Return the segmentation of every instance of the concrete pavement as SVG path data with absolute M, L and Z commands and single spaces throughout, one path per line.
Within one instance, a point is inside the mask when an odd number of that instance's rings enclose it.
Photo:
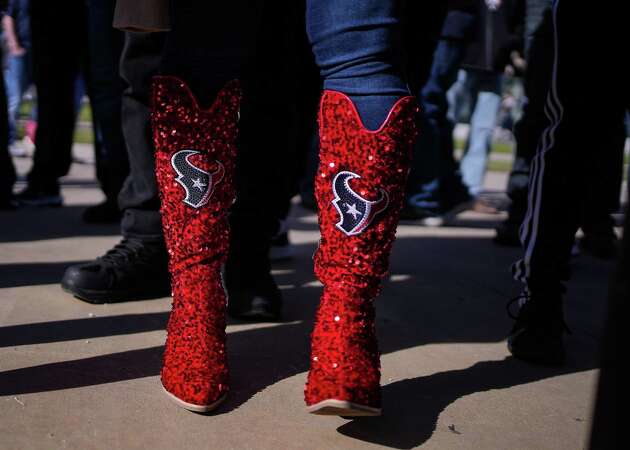
M 119 239 L 116 226 L 86 226 L 79 218 L 83 207 L 101 200 L 91 164 L 75 164 L 63 185 L 67 208 L 0 212 L 0 449 L 356 449 L 360 448 L 495 449 L 577 449 L 586 447 L 597 368 L 597 354 L 609 273 L 613 265 L 582 256 L 575 260 L 568 304 L 568 321 L 574 333 L 568 339 L 570 359 L 563 368 L 544 368 L 527 365 L 509 357 L 503 340 L 512 322 L 505 315 L 505 302 L 519 292 L 519 286 L 510 280 L 508 266 L 518 255 L 518 250 L 495 247 L 491 242 L 493 224 L 500 218 L 467 214 L 460 216 L 457 227 L 430 229 L 402 223 L 392 257 L 391 276 L 377 305 L 383 369 L 384 417 L 351 420 L 307 415 L 301 396 L 308 365 L 308 337 L 320 289 L 312 274 L 311 256 L 319 236 L 314 215 L 296 206 L 290 221 L 291 239 L 296 248 L 296 260 L 274 266 L 274 273 L 286 299 L 285 322 L 274 324 L 248 324 L 231 321 L 228 328 L 233 387 L 228 401 L 212 416 L 197 415 L 177 408 L 161 392 L 158 376 L 170 298 L 103 306 L 87 305 L 62 292 L 57 282 L 68 264 L 89 260 L 105 251 Z M 487 186 L 502 189 L 505 175 L 490 174 Z M 30 161 L 18 159 L 19 171 L 24 174 Z M 85 156 L 91 149 L 83 145 L 76 150 Z

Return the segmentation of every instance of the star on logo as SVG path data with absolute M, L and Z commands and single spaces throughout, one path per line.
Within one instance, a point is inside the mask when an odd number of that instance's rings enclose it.
M 362 214 L 356 207 L 356 203 L 351 205 L 350 204 L 346 204 L 346 205 L 348 208 L 349 209 L 345 212 L 348 214 L 351 214 L 356 221 L 357 217 L 357 216 L 361 216 Z
M 207 186 L 207 184 L 203 183 L 201 179 L 199 178 L 191 180 L 193 181 L 193 188 L 197 188 L 201 191 L 203 191 L 203 188 Z

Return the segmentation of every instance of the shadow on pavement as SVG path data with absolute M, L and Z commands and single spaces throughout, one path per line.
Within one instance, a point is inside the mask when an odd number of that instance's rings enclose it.
M 155 312 L 157 313 L 135 314 L 75 319 L 10 326 L 0 328 L 0 348 L 24 345 L 28 345 L 84 339 L 131 334 L 165 329 L 168 316 L 168 312 Z
M 518 250 L 492 247 L 487 237 L 439 236 L 399 237 L 392 256 L 391 277 L 377 303 L 377 323 L 382 354 L 387 354 L 432 343 L 477 343 L 502 341 L 510 325 L 504 313 L 505 301 L 514 293 L 515 285 L 510 279 L 507 268 L 518 254 Z M 378 419 L 352 420 L 337 430 L 347 436 L 396 448 L 410 448 L 426 441 L 434 431 L 439 414 L 449 405 L 463 396 L 492 389 L 500 389 L 570 373 L 586 371 L 596 367 L 597 342 L 601 329 L 604 303 L 593 298 L 601 287 L 607 284 L 609 266 L 584 261 L 585 266 L 575 274 L 581 284 L 574 290 L 575 300 L 569 306 L 569 320 L 574 332 L 569 341 L 570 348 L 581 350 L 565 368 L 532 367 L 512 359 L 480 362 L 468 368 L 397 381 L 384 387 L 385 416 Z M 296 260 L 273 267 L 279 270 L 276 279 L 284 288 L 286 322 L 265 327 L 229 332 L 228 337 L 231 373 L 231 395 L 216 414 L 225 414 L 244 404 L 257 393 L 280 381 L 308 370 L 309 335 L 321 288 L 313 284 L 311 256 L 316 243 L 296 245 Z M 0 396 L 25 394 L 97 385 L 159 375 L 163 346 L 114 353 L 5 371 L 0 374 Z M 0 347 L 5 347 L 137 333 L 164 329 L 168 313 L 158 312 L 20 325 L 0 328 Z M 53 226 L 53 231 L 32 231 L 29 240 L 65 236 L 101 234 L 84 225 L 73 228 L 71 220 L 80 220 L 75 210 L 75 217 Z M 52 277 L 53 272 L 62 268 L 56 265 L 51 268 L 43 268 L 39 278 Z M 302 222 L 301 227 L 314 230 L 317 225 Z M 59 210 L 60 217 L 69 212 Z M 20 282 L 26 284 L 29 274 Z
M 0 211 L 0 242 L 21 242 L 60 238 L 84 236 L 115 236 L 120 234 L 120 224 L 102 225 L 87 225 L 82 220 L 82 214 L 87 205 L 74 205 L 57 208 L 31 208 L 25 207 L 15 211 Z
M 537 367 L 523 363 L 511 357 L 502 360 L 479 362 L 465 369 L 436 373 L 428 376 L 403 380 L 384 386 L 383 395 L 385 400 L 383 417 L 374 418 L 358 418 L 336 429 L 341 434 L 363 441 L 399 449 L 411 449 L 423 444 L 430 438 L 435 430 L 439 415 L 451 404 L 458 399 L 470 394 L 496 389 L 504 389 L 561 375 L 591 370 L 596 365 L 586 363 L 571 365 L 561 368 Z
M 35 263 L 0 264 L 0 288 L 5 288 L 51 284 L 58 284 L 68 266 L 88 262 L 86 261 L 69 261 L 65 262 Z M 2 346 L 2 341 L 0 338 L 0 346 Z

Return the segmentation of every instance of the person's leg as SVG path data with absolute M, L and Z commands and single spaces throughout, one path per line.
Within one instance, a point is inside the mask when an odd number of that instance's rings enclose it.
M 535 154 L 539 139 L 548 123 L 544 111 L 553 61 L 553 31 L 550 0 L 528 0 L 526 11 L 526 56 L 529 69 L 525 72 L 524 85 L 526 100 L 523 111 L 523 115 L 515 125 L 514 130 L 516 145 L 514 159 L 507 186 L 507 193 L 511 201 L 508 211 L 508 217 L 496 230 L 495 242 L 504 245 L 519 246 L 518 228 L 526 215 L 528 184 L 531 163 Z
M 523 257 L 512 266 L 514 278 L 526 284 L 526 289 L 520 300 L 518 317 L 508 341 L 510 351 L 517 357 L 535 362 L 550 363 L 562 363 L 565 354 L 562 339 L 564 329 L 563 312 L 563 282 L 567 277 L 567 268 L 576 231 L 580 223 L 581 205 L 596 173 L 592 170 L 596 159 L 602 156 L 596 151 L 602 136 L 611 133 L 623 119 L 628 93 L 626 74 L 619 62 L 610 58 L 610 43 L 614 41 L 615 23 L 624 16 L 618 11 L 595 11 L 572 2 L 556 1 L 553 7 L 554 41 L 554 64 L 546 108 L 549 124 L 542 136 L 533 162 L 529 186 L 528 210 L 521 228 L 521 236 L 524 252 Z M 587 21 L 594 32 L 585 36 L 581 24 Z M 600 86 L 596 92 L 582 92 L 585 85 Z M 585 48 L 591 48 L 588 65 L 583 65 Z
M 81 52 L 80 47 L 85 44 L 85 12 L 82 1 L 74 0 L 63 8 L 59 8 L 56 4 L 43 0 L 34 0 L 31 5 L 31 19 L 34 67 L 34 77 L 38 94 L 38 125 L 33 165 L 28 176 L 29 188 L 18 196 L 19 200 L 26 204 L 60 206 L 58 178 L 67 174 L 71 163 L 71 155 L 75 118 L 74 97 L 76 76 L 79 72 Z
M 421 107 L 421 132 L 415 147 L 410 183 L 421 181 L 420 185 L 410 185 L 408 204 L 410 217 L 432 219 L 436 219 L 445 212 L 469 200 L 458 172 L 459 168 L 453 157 L 452 146 L 448 144 L 452 139 L 452 125 L 447 117 L 448 105 L 446 94 L 457 78 L 460 63 L 464 55 L 465 40 L 441 39 L 436 46 L 430 78 L 422 89 L 420 97 Z
M 440 33 L 440 39 L 435 47 L 429 76 L 419 95 L 421 110 L 420 134 L 414 150 L 414 156 L 409 177 L 407 208 L 403 210 L 403 215 L 412 218 L 424 218 L 424 224 L 439 224 L 443 219 L 462 208 L 470 199 L 459 174 L 459 166 L 453 156 L 452 133 L 453 126 L 448 117 L 448 107 L 447 92 L 456 81 L 459 68 L 464 57 L 466 45 L 475 28 L 476 20 L 476 12 L 474 7 L 463 4 L 447 11 Z
M 129 172 L 129 165 L 123 132 L 121 115 L 124 84 L 119 73 L 119 63 L 124 41 L 124 33 L 112 28 L 113 15 L 115 4 L 115 0 L 94 0 L 89 3 L 88 13 L 89 27 L 89 44 L 91 56 L 89 60 L 90 100 L 93 115 L 98 128 L 101 143 L 97 157 L 99 169 L 97 175 L 106 199 L 104 203 L 87 209 L 83 218 L 89 222 L 99 222 L 118 221 L 120 217 L 117 198 L 123 183 Z
M 122 120 L 123 134 L 125 139 L 130 167 L 130 175 L 126 178 L 118 198 L 119 205 L 123 213 L 121 232 L 123 236 L 148 242 L 163 241 L 159 208 L 158 190 L 155 179 L 154 147 L 152 141 L 150 119 L 150 102 L 151 80 L 158 72 L 161 63 L 165 40 L 164 33 L 136 33 L 126 32 L 125 43 L 121 57 L 120 73 L 127 86 L 123 93 L 122 106 Z
M 596 257 L 604 259 L 614 259 L 617 255 L 618 240 L 614 228 L 614 221 L 612 214 L 620 210 L 620 195 L 623 178 L 624 156 L 624 147 L 626 139 L 626 130 L 623 122 L 619 122 L 610 127 L 607 133 L 602 132 L 597 152 L 600 156 L 594 163 L 591 169 L 594 175 L 591 183 L 583 201 L 580 226 L 584 234 L 579 243 L 581 250 Z
M 17 133 L 16 122 L 22 95 L 22 79 L 24 78 L 25 62 L 25 55 L 18 56 L 10 55 L 6 61 L 6 67 L 4 74 L 7 102 L 9 126 L 9 145 L 13 144 L 17 138 Z
M 348 0 L 309 0 L 307 4 L 307 30 L 324 82 L 324 91 L 320 105 L 319 125 L 320 141 L 320 163 L 315 182 L 321 235 L 320 244 L 314 258 L 316 275 L 324 287 L 312 335 L 311 366 L 305 391 L 305 399 L 311 413 L 345 415 L 380 415 L 379 366 L 377 344 L 374 332 L 374 301 L 388 266 L 388 259 L 403 201 L 411 147 L 414 143 L 417 106 L 406 90 L 399 62 L 398 47 L 399 2 L 378 0 L 355 2 Z
M 228 312 L 231 316 L 251 320 L 276 320 L 281 316 L 282 300 L 280 292 L 271 274 L 270 248 L 272 239 L 279 230 L 279 219 L 286 217 L 289 200 L 287 192 L 295 171 L 291 145 L 296 124 L 294 120 L 296 97 L 294 76 L 290 74 L 290 65 L 295 56 L 292 42 L 295 2 L 291 0 L 275 0 L 263 3 L 261 25 L 256 40 L 256 48 L 242 77 L 244 84 L 244 96 L 241 108 L 236 176 L 237 188 L 237 199 L 230 211 L 230 222 L 231 234 L 229 255 L 225 269 L 225 282 L 229 297 Z
M 16 206 L 13 200 L 13 195 L 12 190 L 16 177 L 14 165 L 8 150 L 8 141 L 9 129 L 7 111 L 8 113 L 5 89 L 0 89 L 0 209 L 12 209 Z M 0 86 L 4 86 L 3 74 L 0 70 Z M 0 49 L 0 60 L 2 57 L 2 49 Z
M 167 35 L 160 76 L 154 78 L 152 100 L 152 125 L 156 159 L 155 171 L 160 194 L 163 229 L 168 252 L 173 294 L 173 306 L 169 319 L 161 377 L 162 385 L 171 398 L 180 406 L 193 411 L 210 411 L 226 397 L 229 388 L 226 350 L 225 346 L 226 296 L 221 273 L 222 266 L 227 261 L 230 242 L 229 211 L 236 197 L 237 131 L 242 89 L 239 81 L 252 57 L 260 24 L 260 2 L 244 0 L 219 4 L 185 0 L 178 0 L 171 4 L 171 30 Z
M 307 31 L 324 84 L 324 89 L 335 90 L 342 92 L 349 96 L 355 105 L 366 128 L 374 131 L 382 124 L 391 108 L 398 99 L 409 93 L 402 74 L 400 47 L 401 33 L 398 16 L 402 4 L 397 1 L 369 1 L 353 4 L 339 0 L 313 0 L 307 2 Z
M 470 123 L 470 132 L 466 152 L 461 161 L 460 167 L 464 184 L 468 187 L 471 196 L 476 197 L 481 193 L 490 149 L 492 136 L 501 102 L 501 76 L 491 73 L 484 73 L 468 71 L 468 76 L 476 78 L 475 86 L 476 100 Z
M 127 85 L 122 100 L 122 124 L 130 165 L 130 172 L 119 195 L 119 203 L 123 213 L 121 225 L 122 241 L 102 256 L 89 263 L 68 267 L 61 282 L 62 288 L 80 299 L 92 303 L 106 303 L 168 296 L 171 291 L 167 266 L 167 255 L 163 239 L 154 164 L 154 148 L 151 135 L 149 102 L 151 79 L 157 73 L 161 60 L 164 44 L 164 35 L 159 33 L 127 33 L 120 65 L 121 76 Z

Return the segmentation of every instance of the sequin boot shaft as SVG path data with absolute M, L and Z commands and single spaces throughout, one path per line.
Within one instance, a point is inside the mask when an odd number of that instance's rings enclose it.
M 235 198 L 235 183 L 234 178 L 238 113 L 241 94 L 238 82 L 233 80 L 224 86 L 209 109 L 201 109 L 185 83 L 177 78 L 162 76 L 154 79 L 152 105 L 152 124 L 156 155 L 156 175 L 160 191 L 162 224 L 169 255 L 169 269 L 171 274 L 173 302 L 168 324 L 161 376 L 162 385 L 171 399 L 186 409 L 202 413 L 214 409 L 225 397 L 228 390 L 228 372 L 225 343 L 226 309 L 226 297 L 221 278 L 221 268 L 227 257 L 229 240 L 228 210 Z
M 351 100 L 345 94 L 325 90 L 320 105 L 320 163 L 315 182 L 316 197 L 318 205 L 321 240 L 314 258 L 316 275 L 324 286 L 311 341 L 311 366 L 305 391 L 305 400 L 311 413 L 339 415 L 379 415 L 381 406 L 379 352 L 375 333 L 374 300 L 381 288 L 381 281 L 388 271 L 388 261 L 403 201 L 405 185 L 409 169 L 411 147 L 415 139 L 417 104 L 412 97 L 401 98 L 393 107 L 382 127 L 375 131 L 365 129 Z

